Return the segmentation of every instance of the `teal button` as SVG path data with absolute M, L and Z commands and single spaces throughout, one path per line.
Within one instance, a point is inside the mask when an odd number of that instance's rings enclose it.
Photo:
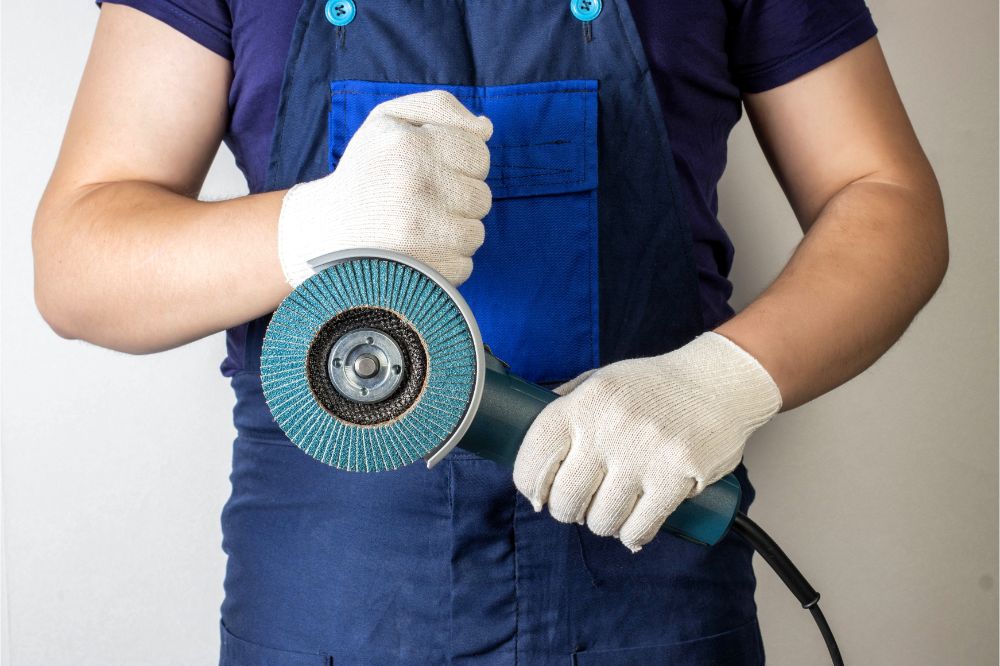
M 603 5 L 602 0 L 570 0 L 570 10 L 574 17 L 583 22 L 589 22 L 594 20 L 600 14 Z
M 346 25 L 354 20 L 356 13 L 356 7 L 353 0 L 328 0 L 325 7 L 325 14 L 328 21 L 335 26 L 341 27 Z

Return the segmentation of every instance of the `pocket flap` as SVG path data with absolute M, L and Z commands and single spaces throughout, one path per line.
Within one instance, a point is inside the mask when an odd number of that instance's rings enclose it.
M 499 86 L 461 86 L 344 80 L 331 82 L 331 110 L 329 120 L 330 169 L 334 169 L 351 137 L 373 108 L 381 102 L 403 95 L 435 89 L 442 89 L 452 93 L 473 113 L 489 116 L 494 126 L 494 134 L 488 142 L 491 154 L 491 166 L 487 181 L 495 198 L 520 197 L 590 190 L 597 186 L 597 82 L 593 80 L 570 80 Z

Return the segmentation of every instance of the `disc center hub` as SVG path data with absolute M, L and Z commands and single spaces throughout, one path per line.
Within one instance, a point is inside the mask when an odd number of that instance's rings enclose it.
M 404 378 L 404 364 L 402 351 L 392 337 L 374 329 L 363 328 L 348 332 L 339 338 L 331 347 L 327 365 L 328 375 L 334 387 L 343 397 L 357 402 L 368 403 L 381 401 L 393 394 Z
M 379 360 L 375 356 L 368 354 L 363 354 L 357 358 L 354 364 L 354 371 L 359 377 L 367 379 L 376 375 L 380 368 Z

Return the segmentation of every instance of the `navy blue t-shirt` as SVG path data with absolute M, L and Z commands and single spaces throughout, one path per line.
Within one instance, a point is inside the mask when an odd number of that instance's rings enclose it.
M 728 303 L 732 288 L 728 278 L 733 259 L 733 246 L 717 218 L 717 185 L 726 165 L 728 135 L 742 114 L 741 93 L 759 92 L 784 84 L 874 37 L 876 29 L 864 0 L 628 0 L 649 61 L 667 125 L 693 239 L 705 325 L 715 326 L 733 314 Z M 233 79 L 229 96 L 230 120 L 225 140 L 247 180 L 252 193 L 265 187 L 270 145 L 284 65 L 301 0 L 106 0 L 133 7 L 164 22 L 233 63 Z

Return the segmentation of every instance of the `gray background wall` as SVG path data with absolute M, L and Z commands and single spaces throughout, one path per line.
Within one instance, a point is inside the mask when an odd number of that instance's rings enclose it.
M 811 404 L 780 417 L 754 437 L 746 460 L 759 493 L 753 515 L 772 532 L 817 587 L 850 664 L 997 664 L 997 5 L 991 0 L 870 0 L 885 50 L 911 116 L 943 186 L 954 254 L 946 284 L 897 347 L 861 378 Z M 218 515 L 228 493 L 231 400 L 228 385 L 216 371 L 225 346 L 219 335 L 162 355 L 135 358 L 59 339 L 44 326 L 32 303 L 29 233 L 33 210 L 52 167 L 98 14 L 90 2 L 2 1 L 3 152 L 2 215 L 2 457 L 6 572 L 4 664 L 15 665 L 211 664 L 217 655 L 217 621 L 223 571 Z M 745 123 L 732 136 L 731 166 L 722 186 L 721 217 L 737 242 L 736 305 L 746 304 L 774 276 L 799 239 L 798 228 Z M 813 624 L 767 568 L 758 566 L 760 617 L 771 664 L 824 664 L 824 649 Z M 204 197 L 231 197 L 246 189 L 225 150 L 207 180 Z

